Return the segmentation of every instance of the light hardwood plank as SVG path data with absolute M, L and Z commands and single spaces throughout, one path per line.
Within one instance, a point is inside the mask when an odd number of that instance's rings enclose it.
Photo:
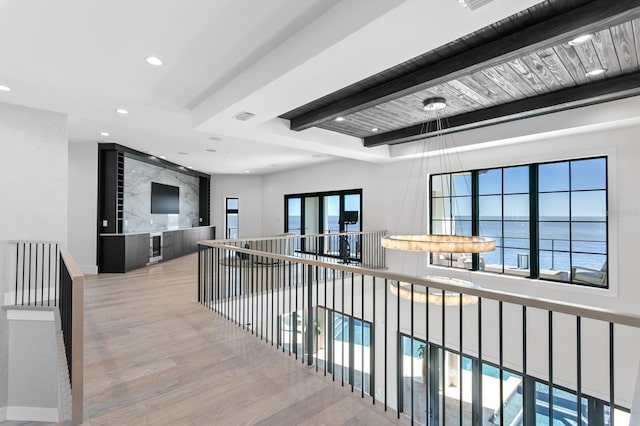
M 372 405 L 370 398 L 363 399 L 325 377 L 257 338 L 196 302 L 197 258 L 191 255 L 125 274 L 106 274 L 85 278 L 85 425 L 111 425 L 178 424 L 183 425 L 270 424 L 350 424 L 385 425 L 398 423 L 394 412 L 384 412 L 381 404 Z

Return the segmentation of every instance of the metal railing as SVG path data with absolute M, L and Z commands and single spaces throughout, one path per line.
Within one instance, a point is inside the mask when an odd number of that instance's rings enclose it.
M 253 249 L 258 251 L 334 262 L 357 265 L 373 269 L 381 269 L 386 268 L 385 252 L 380 243 L 387 231 L 375 231 L 371 232 L 348 232 L 324 234 L 308 234 L 304 235 L 288 234 L 273 237 L 251 238 L 216 240 L 217 243 L 225 244 L 232 246 Z
M 635 371 L 639 352 L 640 316 L 573 304 L 468 286 L 440 278 L 423 279 L 385 271 L 255 250 L 217 241 L 200 243 L 198 263 L 198 301 L 272 346 L 342 383 L 370 397 L 373 404 L 379 403 L 422 424 L 441 424 L 458 421 L 462 424 L 483 424 L 491 418 L 495 424 L 508 424 L 519 419 L 526 424 L 536 424 L 537 420 L 553 424 L 553 418 L 571 418 L 575 424 L 612 424 L 630 408 L 635 384 Z M 334 325 L 340 322 L 349 325 L 339 329 Z
M 15 271 L 15 282 L 13 304 L 17 306 L 46 306 L 57 307 L 60 315 L 61 325 L 71 389 L 72 403 L 72 425 L 83 423 L 84 331 L 84 276 L 66 247 L 56 242 L 36 241 L 9 241 L 16 246 Z

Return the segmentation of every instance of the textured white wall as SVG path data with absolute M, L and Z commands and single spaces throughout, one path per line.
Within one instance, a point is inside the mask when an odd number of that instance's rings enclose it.
M 96 247 L 97 196 L 97 143 L 93 142 L 69 143 L 69 211 L 68 248 L 84 274 L 97 274 Z
M 67 234 L 68 207 L 67 203 L 68 185 L 67 116 L 62 114 L 0 103 L 0 146 L 2 150 L 0 157 L 0 199 L 2 203 L 0 214 L 0 292 L 4 299 L 4 293 L 11 290 L 11 272 L 15 267 L 13 262 L 12 251 L 8 241 L 20 239 L 61 241 L 66 244 Z M 3 311 L 0 328 L 0 408 L 7 405 L 7 340 L 8 331 Z
M 239 198 L 239 236 L 244 238 L 249 237 L 258 237 L 263 235 L 262 222 L 263 218 L 262 203 L 262 176 L 240 175 L 213 175 L 211 181 L 211 197 L 210 201 L 211 211 L 211 224 L 216 226 L 216 236 L 219 240 L 225 238 L 225 198 Z

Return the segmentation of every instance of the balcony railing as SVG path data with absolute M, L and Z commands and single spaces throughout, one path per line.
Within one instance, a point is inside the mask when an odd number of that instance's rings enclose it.
M 67 249 L 57 242 L 37 241 L 10 241 L 10 244 L 15 245 L 15 282 L 13 294 L 8 297 L 7 304 L 18 306 L 45 306 L 58 308 L 72 396 L 71 421 L 74 426 L 83 423 L 83 388 L 84 366 L 83 348 L 84 342 L 84 276 Z
M 372 401 L 422 424 L 477 424 L 554 424 L 554 419 L 580 425 L 625 423 L 629 418 L 640 351 L 640 316 L 468 286 L 440 278 L 420 278 L 352 265 L 255 250 L 227 242 L 210 241 L 199 244 L 198 301 L 276 349 L 302 362 Z

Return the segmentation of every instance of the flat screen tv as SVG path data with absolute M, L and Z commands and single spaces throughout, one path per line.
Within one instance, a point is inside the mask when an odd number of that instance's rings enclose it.
M 151 185 L 151 214 L 179 214 L 179 187 L 152 182 Z

